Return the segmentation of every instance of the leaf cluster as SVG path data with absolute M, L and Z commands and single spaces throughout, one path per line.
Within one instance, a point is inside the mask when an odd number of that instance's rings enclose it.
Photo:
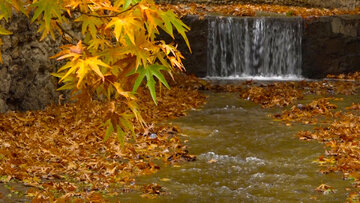
M 61 47 L 61 51 L 53 57 L 67 62 L 53 75 L 59 78 L 59 82 L 63 84 L 58 90 L 71 90 L 74 99 L 82 103 L 90 101 L 94 98 L 112 100 L 117 101 L 109 108 L 109 112 L 104 119 L 107 129 L 105 137 L 107 138 L 115 131 L 123 141 L 125 134 L 129 133 L 133 134 L 133 127 L 129 124 L 131 119 L 135 118 L 138 122 L 145 124 L 138 110 L 136 91 L 145 80 L 153 100 L 157 104 L 155 86 L 157 81 L 169 89 L 168 84 L 164 77 L 164 72 L 170 73 L 177 69 L 184 70 L 182 62 L 183 57 L 174 44 L 168 44 L 159 38 L 160 29 L 174 38 L 174 32 L 178 32 L 183 38 L 190 49 L 186 33 L 190 28 L 183 23 L 172 11 L 161 10 L 152 0 L 34 0 L 0 0 L 0 18 L 10 22 L 13 10 L 21 12 L 28 16 L 32 14 L 31 23 L 37 23 L 39 27 L 38 31 L 42 33 L 41 40 L 50 35 L 54 40 L 59 34 L 70 43 Z M 81 39 L 78 39 L 63 27 L 72 23 L 81 23 Z M 113 113 L 123 105 L 127 105 L 128 110 L 121 113 Z M 10 31 L 0 27 L 0 35 L 11 35 Z

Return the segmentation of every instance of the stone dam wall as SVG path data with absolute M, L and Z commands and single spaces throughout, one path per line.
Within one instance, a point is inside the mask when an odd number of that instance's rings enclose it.
M 301 67 L 302 71 L 302 75 L 306 78 L 322 78 L 329 74 L 336 74 L 360 71 L 360 16 L 333 16 L 329 17 L 322 17 L 310 19 L 302 19 L 303 26 L 302 43 L 302 63 Z M 188 51 L 186 45 L 178 39 L 179 47 L 186 59 L 184 63 L 188 73 L 191 73 L 201 77 L 207 76 L 208 61 L 208 40 L 209 32 L 208 28 L 210 17 L 200 19 L 196 16 L 187 16 L 182 19 L 186 24 L 190 26 L 192 30 L 188 34 L 193 54 Z

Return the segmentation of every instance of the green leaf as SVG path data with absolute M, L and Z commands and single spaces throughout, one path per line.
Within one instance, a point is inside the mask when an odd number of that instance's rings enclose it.
M 131 114 L 122 114 L 122 117 L 120 117 L 120 122 L 126 129 L 130 130 L 132 135 L 135 141 L 136 138 L 133 124 L 131 123 L 129 119 L 133 118 L 133 115 Z
M 56 90 L 58 91 L 67 90 L 71 90 L 75 89 L 76 85 L 71 83 L 66 83 L 68 84 L 65 84 Z
M 82 22 L 82 33 L 84 36 L 86 32 L 89 31 L 91 35 L 92 39 L 96 39 L 97 29 L 99 27 L 103 24 L 103 20 L 102 22 L 99 18 L 93 16 L 81 15 L 80 17 L 75 20 L 75 22 Z
M 118 124 L 117 126 L 117 135 L 122 147 L 124 147 L 125 137 L 125 133 Z
M 40 27 L 39 31 L 43 30 L 43 34 L 47 34 L 51 32 L 52 31 L 51 22 L 51 21 L 53 17 L 58 18 L 59 22 L 62 22 L 62 6 L 63 4 L 61 0 L 38 0 L 36 3 L 32 4 L 32 7 L 36 7 L 34 14 L 31 20 L 31 24 L 32 23 L 42 14 L 43 14 L 44 26 Z
M 20 11 L 28 17 L 29 17 L 27 11 L 25 10 L 24 1 L 22 0 L 12 0 L 12 5 L 16 10 Z
M 111 124 L 111 119 L 109 119 L 105 122 L 105 126 L 106 125 L 108 126 L 106 130 L 106 135 L 105 133 L 104 141 L 107 141 L 112 133 L 113 133 L 114 129 L 112 123 Z
M 5 0 L 0 0 L 0 21 L 3 18 L 5 18 L 6 22 L 8 22 L 9 18 L 13 17 L 12 16 L 12 7 L 10 3 Z
M 12 33 L 12 32 L 7 30 L 4 28 L 0 26 L 0 35 L 11 35 Z
M 128 74 L 128 75 L 132 75 L 136 73 L 138 74 L 138 76 L 136 80 L 132 91 L 133 91 L 134 94 L 138 88 L 145 77 L 146 77 L 147 83 L 146 85 L 149 90 L 153 100 L 155 104 L 157 104 L 155 87 L 156 81 L 154 80 L 154 76 L 169 89 L 171 89 L 170 88 L 165 78 L 161 72 L 159 71 L 162 70 L 166 70 L 168 69 L 164 66 L 158 64 L 154 64 L 152 65 L 148 65 L 145 69 L 144 66 L 139 66 L 136 71 L 134 71 Z
M 168 13 L 169 11 L 165 12 L 161 12 L 160 15 L 161 18 L 164 22 L 164 29 L 165 27 L 164 31 L 165 31 L 173 38 L 174 38 L 173 31 L 173 27 L 171 23 L 171 21 L 168 16 Z
M 126 10 L 131 6 L 129 5 L 135 4 L 140 2 L 142 0 L 125 0 L 125 2 L 123 6 L 123 10 L 125 11 Z
M 176 15 L 176 14 L 169 10 L 167 13 L 166 13 L 169 19 L 180 35 L 182 36 L 186 43 L 191 53 L 191 50 L 190 45 L 188 39 L 185 33 L 191 29 L 179 19 Z

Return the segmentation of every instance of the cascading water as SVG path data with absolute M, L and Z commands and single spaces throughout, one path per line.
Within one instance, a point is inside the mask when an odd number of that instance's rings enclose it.
M 208 57 L 209 61 L 207 71 L 208 77 L 247 77 L 251 76 L 274 77 L 301 77 L 301 62 L 302 56 L 301 52 L 302 30 L 302 24 L 300 18 L 249 17 L 215 17 L 209 21 L 208 52 Z

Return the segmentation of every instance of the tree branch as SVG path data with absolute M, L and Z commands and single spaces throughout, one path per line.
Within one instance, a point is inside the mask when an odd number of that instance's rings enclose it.
M 79 11 L 81 14 L 94 17 L 101 18 L 107 18 L 116 17 L 121 14 L 122 14 L 131 10 L 139 4 L 140 3 L 136 3 L 126 10 L 113 15 L 97 15 L 86 13 Z
M 62 32 L 68 35 L 74 40 L 79 41 L 79 39 L 75 36 L 63 28 L 59 23 L 60 22 L 56 22 L 57 26 L 61 29 Z M 68 41 L 64 36 L 63 38 Z M 73 43 L 72 41 L 71 43 Z

